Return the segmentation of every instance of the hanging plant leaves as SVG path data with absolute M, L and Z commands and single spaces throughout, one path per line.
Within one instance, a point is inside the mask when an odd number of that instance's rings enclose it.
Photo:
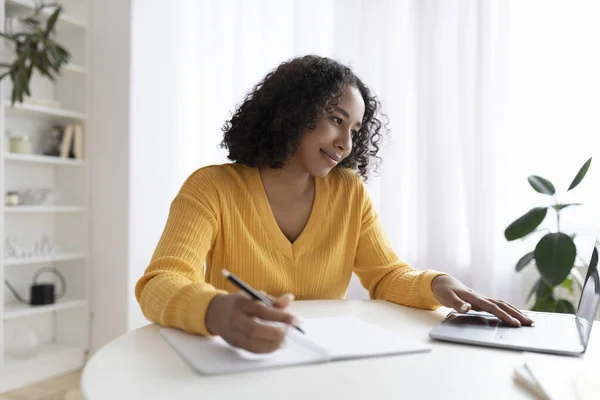
M 557 306 L 557 301 L 555 298 L 551 297 L 547 297 L 542 299 L 537 300 L 533 307 L 532 308 L 533 311 L 546 312 L 556 312 Z
M 555 195 L 555 188 L 553 184 L 548 180 L 542 177 L 534 175 L 528 176 L 528 180 L 533 189 L 540 193 L 548 195 Z
M 573 266 L 576 255 L 576 247 L 573 241 L 568 235 L 559 232 L 545 235 L 538 243 L 535 249 L 535 256 L 536 264 L 541 275 L 545 282 L 552 286 L 557 286 L 568 276 Z
M 542 300 L 551 297 L 553 297 L 553 287 L 549 286 L 542 278 L 540 278 L 537 285 L 536 290 L 536 299 L 538 300 Z
M 54 30 L 55 25 L 57 21 L 61 11 L 61 7 L 57 7 L 56 9 L 51 15 L 47 22 L 47 28 L 46 26 L 45 36 L 49 36 Z
M 587 173 L 591 164 L 592 160 L 591 156 L 586 162 L 580 169 L 575 177 L 571 183 L 567 191 L 569 191 L 575 188 L 583 179 Z
M 528 302 L 535 293 L 536 295 L 536 302 L 544 299 L 553 296 L 553 288 L 547 285 L 541 277 L 536 282 L 532 287 L 527 297 Z
M 567 203 L 565 204 L 557 204 L 550 206 L 553 208 L 558 211 L 571 206 L 578 206 L 583 204 L 581 203 Z
M 9 69 L 0 75 L 0 81 L 9 76 L 13 84 L 11 95 L 11 101 L 13 105 L 17 102 L 23 102 L 25 95 L 31 96 L 30 83 L 34 69 L 38 70 L 40 74 L 53 81 L 60 70 L 70 60 L 70 53 L 64 48 L 54 41 L 52 37 L 55 32 L 56 25 L 63 8 L 57 4 L 43 4 L 35 8 L 33 15 L 20 19 L 26 28 L 20 32 L 1 32 L 0 37 L 9 41 L 14 45 L 15 59 L 11 64 L 1 64 L 0 67 Z M 48 16 L 40 11 L 45 8 L 51 8 L 55 10 Z
M 532 209 L 509 225 L 505 231 L 505 238 L 509 241 L 515 240 L 521 238 L 534 231 L 541 223 L 544 219 L 547 213 L 547 207 L 539 207 Z
M 517 272 L 520 271 L 528 265 L 529 265 L 534 258 L 534 252 L 530 252 L 523 256 L 517 263 L 515 268 Z
M 573 294 L 573 282 L 572 278 L 567 278 L 562 282 L 561 286 L 565 288 L 571 294 Z
M 557 313 L 559 313 L 576 314 L 576 310 L 574 305 L 569 301 L 562 299 L 561 299 L 557 301 L 556 310 Z

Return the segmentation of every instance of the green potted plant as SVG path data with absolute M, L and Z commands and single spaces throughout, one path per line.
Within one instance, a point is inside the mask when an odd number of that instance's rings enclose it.
M 70 53 L 54 40 L 56 23 L 62 11 L 61 4 L 40 4 L 35 7 L 31 16 L 19 18 L 22 29 L 18 31 L 0 32 L 0 36 L 9 42 L 15 53 L 15 57 L 12 63 L 0 62 L 0 67 L 7 69 L 0 76 L 0 81 L 9 76 L 13 84 L 11 96 L 12 106 L 16 102 L 23 102 L 24 95 L 31 96 L 29 83 L 33 73 L 37 69 L 42 75 L 53 81 L 60 70 L 70 60 Z M 43 11 L 48 8 L 53 10 L 50 12 Z
M 540 207 L 535 207 L 513 222 L 504 230 L 505 238 L 509 241 L 525 238 L 535 232 L 540 232 L 537 228 L 545 219 L 549 210 L 556 215 L 556 229 L 545 234 L 537 243 L 534 250 L 526 254 L 518 260 L 515 268 L 517 272 L 521 271 L 529 265 L 535 264 L 540 274 L 540 278 L 536 282 L 529 293 L 528 300 L 535 295 L 535 300 L 532 310 L 539 311 L 565 313 L 575 313 L 575 305 L 567 299 L 557 297 L 555 288 L 562 287 L 570 293 L 573 293 L 573 278 L 578 276 L 573 268 L 577 257 L 577 251 L 574 241 L 575 234 L 568 234 L 561 231 L 560 221 L 561 213 L 567 208 L 581 205 L 581 203 L 559 203 L 554 185 L 548 180 L 539 176 L 531 175 L 528 180 L 533 189 L 539 193 L 552 197 L 553 204 Z M 567 190 L 570 191 L 579 185 L 585 176 L 591 164 L 591 157 L 580 169 Z

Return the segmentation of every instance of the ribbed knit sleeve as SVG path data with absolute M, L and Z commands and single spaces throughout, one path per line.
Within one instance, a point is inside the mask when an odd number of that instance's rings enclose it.
M 361 181 L 358 197 L 361 203 L 362 213 L 361 226 L 355 260 L 354 271 L 359 278 L 362 284 L 369 292 L 371 298 L 387 300 L 398 304 L 425 309 L 437 309 L 440 305 L 433 295 L 430 284 L 434 278 L 444 274 L 431 270 L 420 271 L 400 260 L 394 251 L 390 242 L 372 205 L 369 195 Z
M 219 199 L 212 182 L 197 171 L 184 184 L 171 204 L 169 215 L 161 237 L 144 275 L 138 280 L 135 290 L 135 295 L 146 318 L 161 325 L 178 328 L 191 333 L 210 335 L 205 324 L 206 310 L 211 300 L 219 293 L 226 293 L 205 282 L 204 269 L 205 260 L 218 232 L 219 222 Z

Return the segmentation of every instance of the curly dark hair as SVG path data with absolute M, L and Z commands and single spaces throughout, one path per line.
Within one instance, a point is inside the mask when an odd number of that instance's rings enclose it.
M 361 80 L 346 66 L 329 58 L 312 55 L 307 55 L 281 63 L 276 69 L 270 72 L 250 91 L 231 117 L 223 126 L 224 137 L 220 147 L 229 149 L 228 157 L 231 161 L 254 167 L 268 165 L 272 168 L 282 168 L 295 152 L 301 136 L 308 130 L 313 130 L 326 114 L 331 112 L 347 86 L 357 86 L 365 103 L 365 111 L 361 127 L 352 137 L 353 147 L 351 153 L 338 166 L 356 170 L 365 181 L 372 166 L 376 170 L 381 160 L 377 154 L 382 137 L 381 130 L 388 130 L 380 120 L 378 110 L 381 106 L 379 100 Z

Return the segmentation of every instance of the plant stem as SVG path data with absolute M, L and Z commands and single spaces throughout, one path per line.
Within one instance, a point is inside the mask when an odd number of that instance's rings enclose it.
M 554 209 L 556 210 L 557 226 L 557 232 L 560 232 L 560 209 L 557 207 Z M 555 193 L 553 197 L 554 198 L 555 206 L 559 206 L 557 205 L 559 204 L 558 199 L 556 193 Z

